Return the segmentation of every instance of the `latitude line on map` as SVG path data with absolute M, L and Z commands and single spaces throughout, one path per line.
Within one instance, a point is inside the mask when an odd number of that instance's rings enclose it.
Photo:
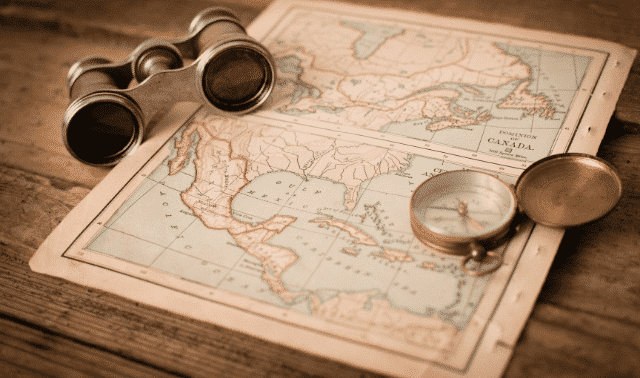
M 155 257 L 151 262 L 150 266 L 154 265 L 155 261 L 168 250 L 170 249 L 171 244 L 172 244 L 177 240 L 178 240 L 183 233 L 188 230 L 191 225 L 196 222 L 196 217 L 194 217 L 195 219 L 192 220 L 189 225 L 186 226 L 174 239 L 167 247 L 164 247 L 164 250 Z
M 364 142 L 367 144 L 376 146 L 387 149 L 400 150 L 394 146 L 389 146 L 389 144 L 405 146 L 425 151 L 421 153 L 408 153 L 435 160 L 451 162 L 451 159 L 430 156 L 429 153 L 433 153 L 456 157 L 464 160 L 468 160 L 478 162 L 496 167 L 496 169 L 488 169 L 497 172 L 498 167 L 506 167 L 521 171 L 525 168 L 520 165 L 525 161 L 512 159 L 500 158 L 508 161 L 501 163 L 495 163 L 479 157 L 466 156 L 456 152 L 446 152 L 417 144 L 410 144 L 403 141 L 393 141 L 385 140 L 384 137 L 375 137 L 358 133 L 362 129 L 351 127 L 348 130 L 342 129 L 338 133 L 344 133 L 361 138 L 363 137 L 377 142 Z M 327 132 L 325 128 L 311 124 L 286 121 L 288 123 L 311 128 Z M 472 150 L 458 149 L 471 154 L 474 153 L 496 157 L 487 153 L 475 152 Z M 272 118 L 262 114 L 256 116 L 260 118 L 264 118 L 279 121 L 283 121 L 276 118 Z M 313 132 L 304 132 L 305 133 L 330 138 L 321 133 Z M 454 164 L 466 166 L 474 166 L 470 163 L 455 162 Z M 411 139 L 414 141 L 425 142 L 426 140 Z M 271 127 L 282 128 L 282 126 L 273 126 Z M 434 142 L 428 142 L 438 145 L 441 144 Z M 446 147 L 451 148 L 450 146 L 444 145 Z M 350 141 L 352 139 L 345 139 Z
M 162 269 L 154 267 L 155 261 L 163 254 L 168 251 L 182 255 L 203 262 L 205 262 L 227 270 L 232 270 L 233 268 L 223 265 L 217 263 L 209 260 L 205 260 L 200 258 L 181 251 L 170 247 L 165 247 L 162 245 L 149 240 L 144 239 L 132 234 L 119 230 L 105 227 L 103 230 L 107 229 L 114 232 L 128 236 L 147 243 L 155 245 L 164 249 L 163 252 L 159 253 L 149 265 L 146 265 L 124 259 L 126 261 L 132 264 L 138 265 L 146 268 L 155 269 L 159 271 L 165 272 L 169 274 L 175 275 L 174 273 L 168 272 Z M 111 254 L 105 252 L 93 250 L 86 250 L 93 253 L 97 253 L 109 256 L 118 259 L 122 259 L 122 258 L 114 256 Z M 212 287 L 205 283 L 198 281 L 193 281 L 205 286 Z M 247 272 L 242 272 L 247 274 Z
M 108 230 L 119 233 L 150 244 L 166 249 L 167 247 L 163 245 L 153 241 L 147 240 L 135 235 L 116 229 L 108 227 L 103 226 L 95 235 L 99 233 L 104 230 Z M 89 241 L 88 245 L 82 248 L 83 249 L 91 252 L 95 252 L 117 258 L 117 257 L 105 252 L 89 249 L 85 248 L 92 244 Z M 143 266 L 150 267 L 150 265 L 145 265 L 133 262 L 129 260 L 125 260 L 134 264 Z
M 102 229 L 107 229 L 133 237 L 139 240 L 151 243 L 169 250 L 184 254 L 191 257 L 195 257 L 175 249 L 170 246 L 171 243 L 167 246 L 162 245 L 149 240 L 144 239 L 129 233 L 106 226 L 102 226 Z M 175 191 L 177 193 L 181 193 L 181 191 L 161 183 L 167 176 L 162 179 L 157 181 L 149 177 L 144 178 L 155 183 L 150 189 L 140 196 L 136 202 L 146 196 L 146 194 L 154 188 L 160 185 L 169 190 Z M 395 196 L 409 198 L 397 193 L 392 193 L 394 194 L 369 189 L 370 179 L 363 191 L 377 192 Z M 294 222 L 290 227 L 303 231 L 310 232 L 319 235 L 327 236 L 327 234 L 309 229 L 297 227 Z M 313 215 L 317 215 L 317 213 L 312 212 L 299 208 L 289 206 L 285 205 L 281 205 L 281 209 L 286 208 L 307 213 Z M 277 205 L 276 203 L 261 199 L 262 198 L 249 196 L 243 193 L 237 193 L 240 195 L 270 204 Z M 194 215 L 194 219 L 180 234 L 184 233 L 193 223 L 197 221 L 197 217 Z M 343 240 L 348 240 L 352 237 L 340 237 L 341 233 L 337 233 L 335 238 Z M 248 215 L 256 217 L 255 215 L 236 210 L 230 209 L 234 212 Z M 411 234 L 400 230 L 394 229 L 393 232 L 401 233 L 407 235 Z M 362 227 L 370 228 L 373 226 L 362 225 Z M 353 210 L 347 219 L 353 216 Z M 360 201 L 363 196 L 359 196 L 358 203 Z M 133 207 L 135 202 L 129 206 L 129 208 Z M 215 262 L 203 260 L 214 264 Z M 296 190 L 304 182 L 303 180 Z M 322 178 L 318 178 L 316 179 L 326 180 Z M 117 219 L 112 222 L 115 223 Z M 357 208 L 357 204 L 354 209 Z
M 279 204 L 263 199 L 259 197 L 254 197 L 244 193 L 240 192 L 236 195 L 246 196 L 245 197 L 270 204 L 280 206 Z M 281 205 L 281 209 L 285 208 L 303 212 L 309 214 L 314 215 L 318 215 L 318 214 L 301 208 L 289 206 L 285 204 Z M 369 182 L 366 187 L 363 191 L 370 191 L 400 197 L 408 198 L 400 194 L 383 192 L 368 188 L 369 186 Z M 168 189 L 176 192 L 181 194 L 181 191 L 166 185 L 162 184 L 162 180 L 158 181 L 154 180 L 150 178 L 146 178 Z M 294 223 L 287 227 L 292 227 L 297 229 L 314 233 L 320 235 L 327 235 L 327 234 L 300 227 L 296 227 Z M 255 217 L 266 221 L 267 219 L 262 218 L 252 214 L 242 211 L 238 210 L 230 209 L 231 211 L 245 215 Z M 333 181 L 318 177 L 313 177 L 314 179 L 332 182 Z M 409 235 L 411 233 L 393 229 L 393 231 Z M 178 252 L 180 251 L 170 248 L 172 247 L 166 247 Z M 354 211 L 357 206 L 357 203 L 354 207 Z M 352 214 L 347 217 L 347 219 L 352 216 Z M 351 237 L 343 239 L 343 240 L 347 240 Z M 303 180 L 299 185 L 306 181 Z M 364 225 L 363 227 L 372 227 Z M 293 192 L 289 199 L 293 196 Z M 359 201 L 362 196 L 360 196 L 358 200 Z M 108 227 L 104 227 L 104 228 L 112 229 Z M 152 188 L 156 187 L 154 185 Z M 144 195 L 140 197 L 141 199 Z M 193 216 L 197 218 L 194 214 Z
M 312 215 L 320 215 L 317 213 L 305 210 L 300 208 L 283 205 L 282 208 L 285 209 L 289 209 L 306 213 Z M 295 226 L 295 222 L 287 228 L 294 228 L 303 231 L 311 232 L 320 235 L 328 235 L 321 232 L 317 232 L 312 230 Z M 276 205 L 275 203 L 268 201 L 255 197 L 249 196 L 243 193 L 237 194 L 256 200 L 271 204 Z M 409 198 L 400 194 L 394 193 L 389 193 L 377 191 L 370 189 L 367 190 L 369 191 L 391 195 L 400 197 Z M 406 235 L 410 235 L 413 233 L 394 229 L 393 228 L 393 232 L 401 233 Z M 234 210 L 234 212 L 254 216 L 256 216 L 239 210 Z M 373 228 L 373 226 L 363 225 L 360 227 Z M 341 239 L 346 240 L 351 239 L 351 237 Z M 348 219 L 354 215 L 349 215 Z

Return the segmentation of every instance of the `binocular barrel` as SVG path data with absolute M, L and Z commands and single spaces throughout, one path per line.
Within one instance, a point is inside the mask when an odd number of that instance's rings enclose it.
M 145 126 L 152 118 L 179 102 L 200 102 L 213 111 L 240 114 L 254 110 L 265 102 L 275 87 L 276 73 L 273 59 L 266 48 L 247 34 L 237 18 L 228 9 L 218 7 L 204 10 L 193 19 L 187 37 L 170 41 L 151 39 L 142 43 L 127 59 L 120 63 L 113 63 L 104 57 L 90 56 L 75 63 L 69 70 L 67 82 L 71 102 L 63 118 L 62 133 L 65 145 L 70 153 L 79 160 L 90 165 L 105 166 L 113 165 L 135 150 L 143 138 Z M 184 60 L 192 61 L 190 65 L 184 67 Z

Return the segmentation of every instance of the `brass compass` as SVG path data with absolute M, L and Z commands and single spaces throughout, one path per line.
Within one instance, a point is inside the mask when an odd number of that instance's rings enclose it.
M 439 252 L 451 255 L 464 256 L 461 262 L 462 270 L 471 275 L 485 275 L 498 269 L 502 263 L 502 257 L 493 250 L 507 241 L 520 221 L 513 221 L 522 213 L 535 222 L 546 226 L 564 228 L 585 224 L 606 215 L 618 202 L 622 192 L 621 182 L 613 167 L 603 160 L 586 154 L 568 153 L 547 157 L 533 164 L 522 173 L 515 185 L 511 185 L 488 173 L 472 170 L 460 170 L 445 172 L 427 179 L 415 189 L 410 202 L 410 221 L 414 234 L 425 245 Z M 495 262 L 487 269 L 469 269 L 468 264 L 471 260 L 482 262 L 488 257 Z

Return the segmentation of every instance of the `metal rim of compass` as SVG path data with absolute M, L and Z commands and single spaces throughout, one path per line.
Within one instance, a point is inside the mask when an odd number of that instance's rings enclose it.
M 439 252 L 451 255 L 461 256 L 470 254 L 470 243 L 475 242 L 488 249 L 492 249 L 503 242 L 510 232 L 510 225 L 516 214 L 517 210 L 516 194 L 511 185 L 496 177 L 484 172 L 472 170 L 459 170 L 441 173 L 426 180 L 415 189 L 410 200 L 410 224 L 417 239 L 425 245 Z M 506 195 L 511 202 L 508 207 L 509 211 L 499 222 L 503 222 L 492 230 L 484 234 L 471 236 L 444 235 L 430 229 L 420 221 L 416 215 L 416 211 L 424 196 L 423 191 L 431 189 L 443 189 L 460 185 L 455 179 L 464 176 L 469 175 L 480 177 L 484 184 L 492 188 L 497 188 L 502 191 L 501 195 Z M 437 187 L 442 182 L 446 183 L 444 187 Z

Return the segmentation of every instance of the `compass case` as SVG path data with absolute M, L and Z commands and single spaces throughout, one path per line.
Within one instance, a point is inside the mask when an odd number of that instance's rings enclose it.
M 614 168 L 604 160 L 590 155 L 577 153 L 567 153 L 550 156 L 540 160 L 526 169 L 517 181 L 515 187 L 519 209 L 535 222 L 547 226 L 559 228 L 566 228 L 591 222 L 603 216 L 613 209 L 621 198 L 622 190 L 622 183 Z

